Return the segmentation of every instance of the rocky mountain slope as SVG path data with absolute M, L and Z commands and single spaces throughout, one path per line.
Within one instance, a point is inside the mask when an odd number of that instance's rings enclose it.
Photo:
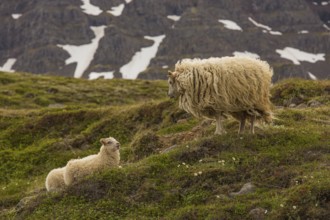
M 120 79 L 90 81 L 82 79 L 0 72 L 0 219 L 170 219 L 327 219 L 330 214 L 330 129 L 330 81 L 288 80 L 275 84 L 272 89 L 272 102 L 277 106 L 274 110 L 277 119 L 272 126 L 258 124 L 255 135 L 247 134 L 237 136 L 238 122 L 228 117 L 224 126 L 228 133 L 221 136 L 214 135 L 215 123 L 208 120 L 198 120 L 178 109 L 178 101 L 166 99 L 167 84 L 163 81 L 124 80 Z M 69 159 L 83 157 L 97 152 L 100 146 L 99 138 L 113 136 L 121 142 L 121 168 L 116 168 L 97 174 L 92 174 L 81 182 L 60 193 L 46 193 L 44 184 L 47 173 L 54 168 L 64 166 Z
M 275 70 L 274 80 L 296 76 L 304 78 L 320 79 L 329 78 L 330 60 L 330 30 L 328 26 L 330 19 L 330 1 L 312 0 L 232 0 L 122 0 L 54 0 L 50 1 L 36 0 L 2 0 L 0 4 L 0 69 L 8 71 L 12 70 L 36 73 L 89 78 L 106 78 L 121 77 L 126 78 L 165 79 L 167 70 L 170 70 L 179 59 L 190 57 L 206 58 L 213 56 L 247 55 L 261 58 L 271 63 Z

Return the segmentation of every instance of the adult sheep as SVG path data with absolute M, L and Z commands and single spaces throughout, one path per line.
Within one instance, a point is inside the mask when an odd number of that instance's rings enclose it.
M 251 131 L 253 132 L 254 122 L 256 118 L 262 119 L 267 122 L 271 122 L 272 118 L 270 95 L 269 91 L 273 72 L 268 63 L 260 60 L 246 57 L 225 57 L 221 58 L 197 59 L 184 59 L 176 63 L 174 72 L 169 72 L 168 78 L 169 88 L 168 95 L 173 98 L 179 96 L 179 107 L 198 118 L 204 117 L 216 119 L 216 129 L 215 134 L 220 134 L 224 133 L 222 126 L 222 120 L 225 114 L 230 114 L 240 121 L 239 133 L 243 132 L 245 125 L 245 120 L 250 117 L 251 123 Z
M 64 173 L 65 167 L 61 167 L 63 168 L 57 168 L 50 171 L 46 178 L 45 186 L 46 186 L 47 191 L 59 191 L 63 190 L 66 186 L 64 182 Z
M 109 136 L 109 138 L 105 138 L 99 139 L 102 145 L 98 154 L 88 156 L 84 158 L 71 160 L 67 163 L 66 168 L 64 172 L 64 181 L 66 185 L 70 185 L 79 181 L 84 177 L 96 172 L 98 172 L 108 169 L 106 168 L 114 167 L 119 165 L 120 157 L 119 149 L 121 144 L 115 139 Z

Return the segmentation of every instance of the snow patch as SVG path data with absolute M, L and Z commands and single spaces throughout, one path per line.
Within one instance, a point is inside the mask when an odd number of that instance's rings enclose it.
M 313 80 L 317 80 L 317 77 L 313 74 L 309 72 L 308 73 L 309 77 Z
M 89 78 L 90 80 L 94 80 L 102 77 L 105 79 L 113 79 L 114 75 L 113 76 L 114 71 L 109 71 L 111 72 L 92 72 L 89 74 Z
M 264 33 L 268 33 L 274 35 L 282 35 L 282 33 L 278 31 L 272 31 L 272 28 L 268 26 L 257 22 L 253 19 L 250 17 L 248 18 L 250 22 L 251 22 L 256 26 L 260 28 L 264 29 L 263 32 Z
M 9 58 L 3 66 L 0 66 L 0 71 L 9 72 L 13 72 L 16 71 L 12 69 L 13 66 L 17 60 L 18 59 L 13 58 Z
M 330 31 L 330 28 L 325 24 L 322 26 L 329 31 Z
M 321 5 L 324 6 L 328 5 L 330 3 L 328 2 L 321 2 Z
M 325 54 L 324 53 L 314 54 L 302 51 L 298 49 L 290 47 L 286 47 L 282 50 L 278 49 L 275 51 L 283 58 L 290 60 L 296 65 L 300 65 L 300 61 L 304 61 L 312 63 L 314 63 L 318 61 L 325 61 L 325 57 L 324 59 Z
M 106 27 L 107 26 L 101 26 L 97 27 L 91 27 L 91 28 L 95 35 L 95 37 L 90 44 L 80 45 L 81 46 L 71 45 L 57 45 L 57 46 L 62 48 L 67 51 L 70 55 L 70 58 L 69 58 L 65 61 L 67 65 L 73 63 L 77 63 L 77 64 L 74 75 L 75 78 L 81 78 L 84 72 L 88 67 L 93 59 L 95 53 L 98 47 L 100 39 L 104 36 L 104 31 Z
M 269 31 L 270 34 L 275 35 L 282 35 L 282 33 L 278 31 Z
M 239 57 L 248 57 L 258 59 L 261 57 L 257 54 L 246 51 L 242 52 L 235 51 L 234 53 L 233 51 L 233 55 Z
M 182 16 L 174 15 L 168 15 L 167 18 L 174 21 L 179 21 L 181 17 Z
M 170 66 L 166 65 L 163 65 L 162 68 L 164 69 L 166 69 Z
M 132 0 L 125 0 L 125 1 L 128 5 Z
M 109 13 L 113 15 L 114 16 L 120 16 L 122 13 L 125 7 L 125 6 L 123 3 L 115 7 L 112 7 L 111 10 L 107 11 Z
M 14 19 L 18 19 L 23 15 L 21 14 L 12 14 L 12 18 Z
M 228 29 L 233 30 L 243 31 L 243 30 L 236 22 L 229 20 L 218 20 L 219 22 L 224 24 L 224 27 Z
M 298 34 L 306 34 L 310 32 L 307 30 L 301 30 L 303 31 L 299 31 Z
M 269 27 L 270 26 L 264 25 L 262 24 L 257 22 L 250 17 L 248 18 L 250 22 L 251 22 L 256 26 L 266 30 L 270 31 L 273 29 Z
M 135 53 L 130 62 L 126 64 L 120 68 L 120 72 L 122 73 L 122 77 L 125 79 L 136 79 L 139 73 L 143 71 L 148 67 L 151 60 L 151 59 L 155 57 L 159 46 L 165 37 L 165 35 L 162 35 L 158 36 L 153 36 L 155 37 L 147 36 L 143 37 L 146 39 L 153 40 L 154 44 L 153 45 L 149 47 L 141 48 L 141 50 Z
M 84 3 L 83 4 L 81 7 L 84 13 L 91 15 L 97 16 L 101 14 L 103 11 L 97 6 L 91 4 L 90 1 L 91 0 L 80 0 Z

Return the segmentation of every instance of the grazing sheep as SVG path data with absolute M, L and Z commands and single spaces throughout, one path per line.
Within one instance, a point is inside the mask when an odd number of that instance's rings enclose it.
M 66 186 L 64 182 L 64 178 L 63 174 L 64 174 L 65 167 L 61 167 L 63 168 L 57 168 L 50 171 L 46 178 L 46 180 L 45 185 L 48 192 L 51 191 L 58 191 L 63 190 Z
M 109 137 L 110 138 L 105 138 L 99 139 L 102 145 L 98 154 L 88 156 L 84 158 L 71 160 L 67 163 L 66 168 L 64 172 L 64 181 L 66 185 L 70 185 L 80 180 L 84 177 L 93 173 L 102 171 L 110 167 L 118 166 L 120 159 L 120 154 L 119 152 L 120 144 L 115 138 Z
M 254 122 L 256 118 L 261 119 L 269 123 L 272 119 L 270 96 L 269 90 L 273 73 L 271 68 L 266 62 L 256 59 L 244 57 L 225 57 L 221 58 L 197 59 L 184 59 L 176 64 L 174 72 L 169 72 L 168 78 L 169 88 L 168 95 L 173 98 L 179 96 L 179 107 L 198 118 L 203 117 L 212 118 L 216 118 L 216 134 L 220 134 L 224 133 L 222 126 L 222 120 L 225 114 L 229 114 L 240 121 L 239 133 L 243 132 L 245 125 L 245 121 L 248 117 L 251 121 L 251 132 L 254 133 Z

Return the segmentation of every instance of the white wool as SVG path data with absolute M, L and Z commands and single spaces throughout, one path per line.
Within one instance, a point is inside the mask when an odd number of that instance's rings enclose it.
M 63 175 L 65 170 L 65 167 L 61 167 L 63 168 L 57 168 L 50 171 L 46 178 L 45 186 L 46 186 L 47 191 L 59 191 L 64 189 L 65 188 L 64 177 Z
M 196 59 L 184 59 L 176 64 L 174 73 L 171 73 L 169 77 L 174 79 L 175 87 L 171 86 L 169 92 L 175 88 L 179 93 L 179 107 L 192 114 L 196 117 L 216 118 L 218 122 L 216 133 L 220 133 L 221 125 L 220 119 L 223 114 L 235 114 L 234 118 L 242 119 L 249 115 L 263 119 L 267 122 L 271 121 L 272 115 L 269 89 L 273 72 L 268 63 L 255 58 L 243 57 L 224 57 L 222 58 Z
M 119 148 L 119 143 L 113 138 L 107 138 L 105 139 L 101 139 L 101 141 L 104 140 L 108 141 L 111 140 L 113 144 L 107 145 L 103 144 L 98 154 L 88 156 L 84 158 L 71 160 L 67 163 L 66 168 L 64 174 L 64 181 L 66 185 L 70 185 L 79 181 L 83 178 L 93 173 L 102 171 L 111 167 L 119 166 L 120 157 Z

